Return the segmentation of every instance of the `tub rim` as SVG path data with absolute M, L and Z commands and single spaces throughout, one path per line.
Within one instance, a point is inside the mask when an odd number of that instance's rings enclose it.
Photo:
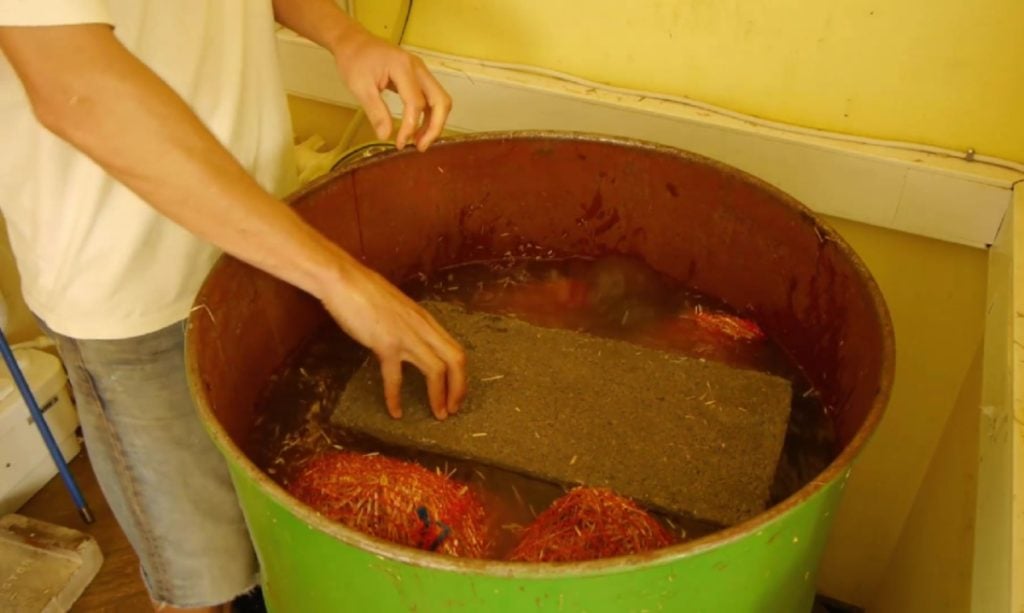
M 185 351 L 186 373 L 197 411 L 209 435 L 229 463 L 233 462 L 279 505 L 305 524 L 345 544 L 377 556 L 424 568 L 498 577 L 553 579 L 565 576 L 593 576 L 662 565 L 710 551 L 762 532 L 829 486 L 848 479 L 853 463 L 876 430 L 890 398 L 895 366 L 894 333 L 890 314 L 878 284 L 860 257 L 835 230 L 790 194 L 747 172 L 714 159 L 675 147 L 634 138 L 574 131 L 517 130 L 481 132 L 442 137 L 432 145 L 432 149 L 479 141 L 542 140 L 595 142 L 648 151 L 706 165 L 737 177 L 770 194 L 783 204 L 792 207 L 815 225 L 819 234 L 834 245 L 849 261 L 866 286 L 873 307 L 878 316 L 882 334 L 881 365 L 878 390 L 863 421 L 850 441 L 823 471 L 787 498 L 745 521 L 693 540 L 645 553 L 581 562 L 520 562 L 458 558 L 401 545 L 368 535 L 327 519 L 294 497 L 255 465 L 230 437 L 210 407 L 203 389 L 191 333 L 193 318 L 205 316 L 193 307 L 186 326 Z M 388 159 L 417 154 L 415 149 L 398 150 L 392 147 L 386 151 L 372 153 L 328 172 L 287 196 L 284 201 L 292 204 L 339 176 Z M 216 272 L 234 258 L 225 254 L 220 256 L 201 285 L 197 298 L 201 297 Z

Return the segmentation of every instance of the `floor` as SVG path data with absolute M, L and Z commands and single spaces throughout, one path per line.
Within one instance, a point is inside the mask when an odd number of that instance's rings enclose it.
M 97 521 L 87 526 L 79 517 L 77 511 L 60 479 L 55 477 L 18 512 L 23 515 L 82 531 L 91 535 L 96 539 L 104 556 L 104 562 L 98 574 L 71 611 L 76 612 L 135 613 L 150 610 L 150 602 L 139 572 L 138 560 L 104 500 L 84 451 L 70 463 L 70 468 Z
M 70 464 L 71 470 L 96 520 L 89 526 L 79 518 L 78 513 L 59 477 L 54 478 L 19 510 L 19 514 L 89 533 L 95 538 L 104 556 L 104 562 L 98 575 L 71 609 L 72 613 L 139 613 L 151 610 L 151 604 L 140 574 L 138 559 L 107 505 L 92 470 L 85 449 Z M 238 600 L 233 605 L 233 613 L 266 613 L 258 593 Z

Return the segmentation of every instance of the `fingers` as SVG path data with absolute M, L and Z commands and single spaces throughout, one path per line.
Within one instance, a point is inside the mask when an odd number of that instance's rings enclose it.
M 418 132 L 416 138 L 416 146 L 421 151 L 426 150 L 441 134 L 452 107 L 452 102 L 450 97 L 433 75 L 422 63 L 418 62 L 415 68 L 420 85 L 425 96 L 427 105 L 423 120 L 422 127 Z
M 384 388 L 385 400 L 388 412 L 394 419 L 400 419 L 402 415 L 401 403 L 400 402 L 402 378 L 402 362 L 398 359 L 394 357 L 381 357 L 381 371 Z
M 413 137 L 413 141 L 416 145 L 417 149 L 422 152 L 426 150 L 430 143 L 424 140 L 424 136 L 427 132 L 430 126 L 433 115 L 432 108 L 428 105 L 424 110 L 422 119 L 419 127 Z
M 390 136 L 392 129 L 392 121 L 389 109 L 384 102 L 378 89 L 371 82 L 353 92 L 359 101 L 379 140 L 385 140 Z
M 439 358 L 431 354 L 422 358 L 422 364 L 416 364 L 423 373 L 426 379 L 430 404 L 433 415 L 439 420 L 443 420 L 448 417 L 447 404 L 447 391 L 446 366 Z
M 421 117 L 426 107 L 426 98 L 416 78 L 415 68 L 397 71 L 392 75 L 391 79 L 403 103 L 404 108 L 402 121 L 396 136 L 396 147 L 402 150 L 412 138 L 419 126 Z M 410 66 L 415 66 L 415 60 L 410 59 Z
M 468 389 L 466 370 L 466 361 L 464 352 L 459 348 L 457 355 L 448 362 L 447 375 L 447 389 L 448 393 L 447 397 L 448 403 L 447 410 L 449 414 L 453 414 L 457 413 L 465 399 Z
M 446 366 L 447 383 L 447 413 L 452 414 L 457 413 L 463 402 L 468 391 L 466 367 L 466 357 L 463 349 L 431 315 L 421 308 L 419 312 L 434 332 L 428 339 L 432 349 L 436 352 Z
M 393 126 L 389 110 L 381 95 L 384 89 L 395 90 L 403 103 L 403 116 L 394 142 L 400 150 L 412 141 L 421 152 L 428 147 L 441 135 L 453 104 L 448 94 L 419 57 L 377 39 L 361 45 L 358 53 L 346 58 L 338 57 L 339 68 L 352 92 L 362 106 L 379 139 L 384 140 L 390 136 Z
M 442 420 L 458 411 L 467 393 L 465 356 L 462 349 L 425 311 L 421 313 L 414 311 L 412 316 L 417 319 L 393 352 L 379 354 L 386 402 L 389 413 L 396 418 L 400 418 L 402 414 L 400 405 L 401 363 L 408 362 L 420 370 L 426 380 L 430 409 L 435 418 Z
M 445 391 L 443 396 L 435 396 L 433 390 L 430 390 L 431 406 L 437 416 L 439 405 L 443 409 L 445 416 L 457 413 L 467 393 L 466 361 L 462 348 L 452 340 L 436 337 L 429 340 L 432 352 L 429 364 L 423 371 L 429 386 L 433 382 L 437 387 L 436 389 Z
M 412 333 L 404 340 L 405 349 L 386 353 L 378 353 L 384 387 L 385 401 L 390 415 L 396 419 L 402 416 L 400 404 L 400 389 L 402 380 L 401 363 L 409 362 L 421 371 L 426 380 L 431 411 L 439 421 L 448 418 L 447 383 L 447 366 L 416 333 Z

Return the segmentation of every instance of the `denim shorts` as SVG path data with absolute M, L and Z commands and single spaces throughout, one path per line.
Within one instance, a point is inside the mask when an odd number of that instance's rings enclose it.
M 46 331 L 56 343 L 69 374 L 90 460 L 106 499 L 141 562 L 143 577 L 154 602 L 181 608 L 195 608 L 218 605 L 252 589 L 258 581 L 258 567 L 244 520 L 224 461 L 203 429 L 188 389 L 184 368 L 184 323 L 178 323 L 148 335 L 121 340 L 79 340 Z

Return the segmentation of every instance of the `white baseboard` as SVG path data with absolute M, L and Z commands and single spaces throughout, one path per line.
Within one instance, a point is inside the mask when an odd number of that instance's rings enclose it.
M 993 243 L 1011 202 L 1013 184 L 1024 179 L 1024 173 L 995 165 L 893 145 L 857 143 L 848 137 L 776 125 L 692 105 L 681 100 L 653 99 L 629 92 L 445 56 L 416 49 L 456 102 L 448 126 L 456 131 L 561 130 L 601 133 L 641 139 L 678 147 L 725 162 L 776 185 L 819 213 L 984 249 Z M 279 31 L 279 50 L 286 89 L 295 95 L 353 107 L 357 104 L 338 79 L 333 58 L 318 46 L 286 30 Z M 391 99 L 392 111 L 399 109 Z

